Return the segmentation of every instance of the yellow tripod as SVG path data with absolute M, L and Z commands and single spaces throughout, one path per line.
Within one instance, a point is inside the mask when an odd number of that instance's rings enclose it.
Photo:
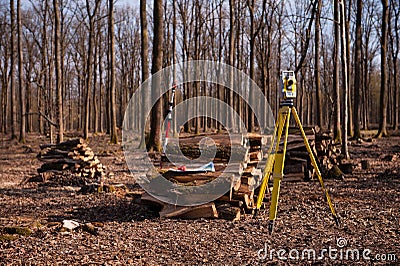
M 256 215 L 262 204 L 268 184 L 269 177 L 273 168 L 273 185 L 272 196 L 270 206 L 269 220 L 270 220 L 268 228 L 270 232 L 272 232 L 275 219 L 276 219 L 280 187 L 283 176 L 285 158 L 289 127 L 290 116 L 292 112 L 296 122 L 296 123 L 300 129 L 306 148 L 311 160 L 312 165 L 314 168 L 331 212 L 337 225 L 339 226 L 339 219 L 336 213 L 324 183 L 315 158 L 313 154 L 303 128 L 295 107 L 293 105 L 293 101 L 283 101 L 280 106 L 271 144 L 268 153 L 267 161 L 265 166 L 263 179 L 260 188 L 256 206 L 255 215 Z M 279 146 L 284 128 L 285 132 L 283 146 L 283 150 L 279 152 Z M 275 142 L 276 142 L 275 150 L 273 150 Z

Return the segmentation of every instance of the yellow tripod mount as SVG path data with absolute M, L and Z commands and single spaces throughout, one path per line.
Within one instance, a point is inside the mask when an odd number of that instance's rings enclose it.
M 269 219 L 269 224 L 268 228 L 271 233 L 273 231 L 273 227 L 277 214 L 280 186 L 283 176 L 284 166 L 286 151 L 289 128 L 290 117 L 291 113 L 293 114 L 295 121 L 301 132 L 306 148 L 311 160 L 311 163 L 315 171 L 331 212 L 336 223 L 339 227 L 339 220 L 332 203 L 328 191 L 323 182 L 322 176 L 313 153 L 311 149 L 295 107 L 293 106 L 293 102 L 283 102 L 280 106 L 271 144 L 268 153 L 266 164 L 264 170 L 264 174 L 256 204 L 255 216 L 257 214 L 262 204 L 268 184 L 269 178 L 273 170 L 273 187 L 270 206 Z M 283 133 L 285 129 L 285 133 L 283 141 L 283 150 L 279 152 L 279 146 Z

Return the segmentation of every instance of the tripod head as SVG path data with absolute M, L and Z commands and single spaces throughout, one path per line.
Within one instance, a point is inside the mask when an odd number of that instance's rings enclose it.
M 294 71 L 288 70 L 284 71 L 281 71 L 281 87 L 282 97 L 280 105 L 283 106 L 293 106 L 293 102 L 296 97 L 296 84 L 297 84 Z

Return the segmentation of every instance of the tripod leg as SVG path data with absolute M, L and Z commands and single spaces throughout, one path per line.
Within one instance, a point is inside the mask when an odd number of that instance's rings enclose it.
M 279 148 L 279 144 L 283 129 L 283 126 L 286 119 L 286 114 L 283 113 L 282 110 L 279 110 L 278 117 L 275 127 L 272 142 L 269 149 L 268 154 L 267 161 L 264 170 L 264 174 L 262 182 L 260 187 L 259 194 L 257 199 L 255 213 L 254 212 L 254 217 L 257 215 L 258 211 L 261 207 L 264 198 L 268 183 L 270 174 L 271 174 L 275 159 L 275 153 Z M 276 143 L 275 152 L 272 152 L 274 146 L 276 140 Z
M 287 144 L 288 135 L 290 118 L 290 109 L 285 107 L 285 132 L 283 149 L 282 153 L 277 153 L 276 156 L 273 175 L 274 181 L 271 201 L 269 219 L 269 223 L 268 228 L 270 233 L 272 233 L 275 219 L 276 220 L 280 188 L 280 184 L 283 177 L 284 164 Z M 276 147 L 279 148 L 279 142 Z
M 328 205 L 332 214 L 336 224 L 339 226 L 339 219 L 336 213 L 332 203 L 327 189 L 324 184 L 321 173 L 318 166 L 315 158 L 310 147 L 308 140 L 306 136 L 300 120 L 296 110 L 295 107 L 291 107 L 296 122 L 299 127 L 305 144 L 313 166 L 315 170 L 320 184 L 326 199 L 328 203 Z
M 274 178 L 273 188 L 271 202 L 270 208 L 269 219 L 268 229 L 270 233 L 272 233 L 274 224 L 275 219 L 276 220 L 278 204 L 280 188 L 280 184 L 282 179 L 283 173 L 283 155 L 282 153 L 278 153 L 275 157 L 275 161 L 273 178 Z

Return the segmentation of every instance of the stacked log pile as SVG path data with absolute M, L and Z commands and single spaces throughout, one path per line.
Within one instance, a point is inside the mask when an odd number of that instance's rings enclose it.
M 52 180 L 56 182 L 58 178 L 63 184 L 76 185 L 86 185 L 95 182 L 100 183 L 105 174 L 105 168 L 101 163 L 90 147 L 85 142 L 82 138 L 77 138 L 66 141 L 59 144 L 43 144 L 39 146 L 41 150 L 37 156 L 38 159 L 44 162 L 38 170 L 42 182 L 43 181 Z
M 256 168 L 259 161 L 263 159 L 263 149 L 269 140 L 269 136 L 262 136 L 258 134 L 249 134 L 245 135 L 240 134 L 233 136 L 230 139 L 228 135 L 207 135 L 214 140 L 209 142 L 209 145 L 216 146 L 216 155 L 213 161 L 214 163 L 216 172 L 201 173 L 184 175 L 166 171 L 169 167 L 175 167 L 169 163 L 168 158 L 174 158 L 174 155 L 178 156 L 179 149 L 184 156 L 193 159 L 198 158 L 201 154 L 199 147 L 202 146 L 203 153 L 207 151 L 207 141 L 201 143 L 200 141 L 204 136 L 185 138 L 181 138 L 178 143 L 170 142 L 167 148 L 168 157 L 162 156 L 162 166 L 165 170 L 160 170 L 164 177 L 175 183 L 183 185 L 201 185 L 211 181 L 217 178 L 223 178 L 230 180 L 231 186 L 229 192 L 213 202 L 199 206 L 193 207 L 188 207 L 176 206 L 164 203 L 152 197 L 146 193 L 141 197 L 141 203 L 147 205 L 154 206 L 159 210 L 160 217 L 173 218 L 213 218 L 220 217 L 235 220 L 240 219 L 241 213 L 250 212 L 254 209 L 254 190 L 258 185 L 262 177 L 262 171 Z
M 285 167 L 284 172 L 286 181 L 294 181 L 309 180 L 313 178 L 315 172 L 311 164 L 311 161 L 302 137 L 299 129 L 295 128 L 291 128 L 289 132 L 285 162 Z M 338 145 L 334 143 L 333 136 L 331 132 L 323 132 L 316 128 L 305 128 L 305 132 L 312 151 L 316 159 L 322 174 L 326 176 L 329 170 L 335 165 L 339 164 L 340 149 Z
M 248 147 L 248 155 L 243 159 L 242 163 L 243 171 L 235 178 L 236 182 L 232 186 L 229 200 L 235 200 L 243 202 L 244 212 L 252 212 L 255 206 L 254 203 L 254 195 L 255 189 L 261 181 L 262 177 L 262 170 L 257 168 L 257 164 L 263 159 L 263 150 L 268 142 L 270 137 L 257 134 L 247 134 L 244 139 L 246 140 L 246 147 Z
M 230 191 L 213 202 L 195 207 L 186 207 L 167 204 L 155 199 L 146 193 L 142 196 L 141 203 L 157 207 L 160 217 L 173 218 L 212 218 L 221 217 L 235 220 L 240 219 L 240 215 L 244 213 L 252 213 L 255 207 L 255 199 L 256 189 L 259 185 L 263 176 L 262 169 L 265 164 L 267 149 L 272 137 L 256 134 L 249 134 L 232 136 L 222 135 L 206 135 L 209 139 L 201 141 L 205 136 L 191 136 L 182 138 L 177 142 L 170 142 L 167 148 L 168 158 L 161 155 L 160 173 L 172 182 L 182 185 L 196 186 L 205 184 L 217 178 L 223 178 L 231 181 Z M 290 129 L 290 133 L 288 138 L 284 177 L 284 181 L 300 181 L 313 178 L 314 172 L 304 141 L 298 129 Z M 323 133 L 307 127 L 305 131 L 312 151 L 319 164 L 320 169 L 324 174 L 334 165 L 338 163 L 338 155 L 340 151 L 334 143 L 332 136 L 328 133 Z M 172 164 L 169 159 L 173 159 L 183 155 L 190 159 L 195 159 L 204 155 L 211 155 L 215 153 L 213 161 L 216 171 L 212 172 L 191 174 L 179 173 L 168 171 L 169 168 L 175 168 L 181 166 Z M 215 145 L 216 149 L 212 151 L 210 147 Z M 261 168 L 256 168 L 260 162 Z

